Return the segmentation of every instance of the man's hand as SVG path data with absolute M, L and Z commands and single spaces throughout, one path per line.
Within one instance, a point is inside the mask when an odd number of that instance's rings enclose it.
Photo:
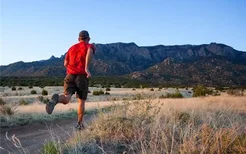
M 90 78 L 91 77 L 91 73 L 90 73 L 89 69 L 85 69 L 85 71 L 87 74 L 87 78 Z

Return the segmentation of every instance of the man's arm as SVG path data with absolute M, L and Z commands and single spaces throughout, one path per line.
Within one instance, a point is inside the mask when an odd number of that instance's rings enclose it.
M 88 48 L 87 54 L 86 57 L 85 66 L 85 70 L 87 74 L 87 78 L 90 78 L 91 76 L 89 69 L 89 65 L 92 58 L 93 52 L 94 52 L 92 48 Z
M 64 66 L 67 68 L 69 61 L 68 62 L 69 56 L 69 51 L 68 51 L 65 56 L 64 62 Z M 69 50 L 70 50 L 70 49 L 69 48 Z
M 65 59 L 64 62 L 64 66 L 67 67 L 68 65 L 68 60 Z

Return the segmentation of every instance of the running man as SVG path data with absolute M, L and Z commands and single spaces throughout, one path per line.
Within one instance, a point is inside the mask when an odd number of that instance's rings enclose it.
M 60 95 L 56 94 L 53 95 L 50 102 L 46 105 L 46 111 L 49 115 L 50 114 L 52 113 L 56 104 L 59 103 L 68 104 L 70 101 L 72 96 L 76 91 L 76 96 L 78 99 L 78 122 L 76 126 L 77 129 L 83 129 L 84 127 L 83 123 L 83 119 L 85 107 L 85 102 L 87 98 L 88 90 L 88 80 L 91 76 L 91 74 L 89 70 L 89 64 L 91 60 L 92 56 L 95 52 L 95 48 L 93 44 L 89 44 L 90 39 L 89 34 L 87 31 L 84 30 L 79 33 L 79 39 L 78 37 L 79 42 L 71 47 L 70 48 L 66 54 L 64 62 L 64 66 L 66 67 L 66 76 L 64 80 L 64 94 Z

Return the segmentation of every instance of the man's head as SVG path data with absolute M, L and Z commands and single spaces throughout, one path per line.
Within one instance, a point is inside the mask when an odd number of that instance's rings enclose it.
M 90 41 L 90 37 L 88 31 L 84 30 L 82 30 L 79 34 L 79 38 L 78 39 L 79 41 L 88 42 Z

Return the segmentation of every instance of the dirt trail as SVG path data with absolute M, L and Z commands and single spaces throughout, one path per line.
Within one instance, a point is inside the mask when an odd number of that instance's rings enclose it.
M 16 137 L 20 140 L 22 145 L 24 148 L 28 149 L 28 153 L 32 154 L 39 153 L 39 151 L 42 146 L 47 140 L 51 140 L 53 135 L 53 137 L 58 137 L 62 140 L 63 140 L 69 137 L 69 133 L 71 135 L 75 131 L 76 131 L 74 127 L 76 123 L 76 118 L 72 119 L 66 119 L 60 120 L 44 123 L 45 122 L 39 123 L 35 123 L 30 125 L 17 127 L 13 128 L 1 128 L 1 140 L 0 138 L 1 143 L 1 147 L 8 150 L 8 151 L 0 149 L 0 154 L 6 154 L 10 153 L 17 154 L 21 153 L 11 142 L 7 140 L 6 136 L 6 132 L 8 132 L 8 136 L 11 140 L 11 136 L 15 134 Z M 91 121 L 94 116 L 92 115 L 85 115 L 84 118 L 86 124 L 87 124 Z

